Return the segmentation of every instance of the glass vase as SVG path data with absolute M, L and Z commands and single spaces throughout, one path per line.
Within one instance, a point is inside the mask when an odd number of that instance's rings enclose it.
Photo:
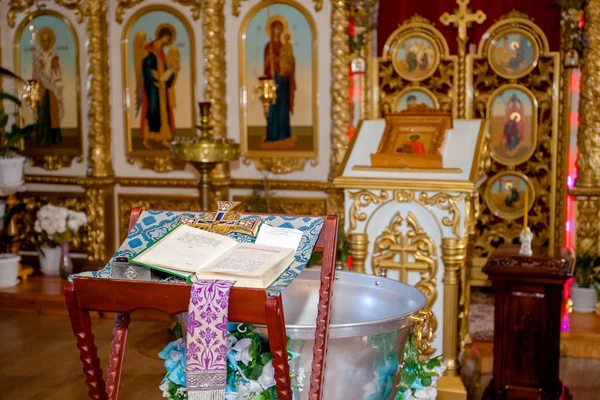
M 63 278 L 68 278 L 73 272 L 73 265 L 72 261 L 70 257 L 69 247 L 69 243 L 67 242 L 62 244 L 61 244 L 60 273 Z

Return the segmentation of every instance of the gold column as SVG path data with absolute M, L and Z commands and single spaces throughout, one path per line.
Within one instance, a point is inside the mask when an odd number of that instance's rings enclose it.
M 348 253 L 352 258 L 352 268 L 354 272 L 361 273 L 365 273 L 365 262 L 368 252 L 368 238 L 367 234 L 361 233 L 352 233 L 348 235 L 348 242 L 349 244 Z
M 89 129 L 88 176 L 98 178 L 110 177 L 114 175 L 111 158 L 111 140 L 109 92 L 110 94 L 109 80 L 107 10 L 107 2 L 103 0 L 87 0 L 84 13 L 87 17 L 87 35 L 86 48 L 88 56 L 87 65 L 88 105 L 88 117 L 90 125 Z
M 349 93 L 349 67 L 348 62 L 350 53 L 349 46 L 349 26 L 346 2 L 341 0 L 332 1 L 331 24 L 332 29 L 331 36 L 331 47 L 332 51 L 331 66 L 332 81 L 331 86 L 331 117 L 332 121 L 331 134 L 330 164 L 329 181 L 334 178 L 338 168 L 342 161 L 348 145 L 348 135 L 353 119 L 353 109 Z
M 443 281 L 444 285 L 443 322 L 443 352 L 444 360 L 447 369 L 446 376 L 456 376 L 458 372 L 458 358 L 459 340 L 458 336 L 459 304 L 460 278 L 460 273 L 466 259 L 466 246 L 463 239 L 453 238 L 442 238 L 441 251 L 442 249 L 442 259 L 444 263 L 444 276 Z
M 203 52 L 205 61 L 204 68 L 204 74 L 206 85 L 204 89 L 204 96 L 207 101 L 211 101 L 211 112 L 214 125 L 212 133 L 217 138 L 227 137 L 226 71 L 224 17 L 224 0 L 206 0 L 203 6 Z M 229 164 L 218 164 L 211 172 L 211 180 L 214 191 L 213 201 L 224 200 L 229 200 L 229 187 L 231 183 L 231 178 Z
M 600 236 L 600 226 L 598 222 L 600 218 L 600 197 L 596 196 L 576 196 L 576 218 L 577 222 L 576 231 L 576 243 L 579 244 L 586 238 L 596 238 Z
M 598 83 L 600 79 L 600 0 L 588 0 L 585 9 L 585 17 L 584 34 L 590 44 L 585 48 L 581 81 L 580 102 L 579 106 L 581 123 L 578 135 L 579 156 L 578 161 L 579 173 L 575 184 L 580 187 L 597 187 L 599 183 L 597 174 L 600 168 L 600 87 Z
M 85 187 L 88 224 L 88 261 L 91 263 L 90 268 L 101 266 L 115 253 L 115 215 L 114 192 L 114 178 L 100 179 L 89 178 L 81 183 Z

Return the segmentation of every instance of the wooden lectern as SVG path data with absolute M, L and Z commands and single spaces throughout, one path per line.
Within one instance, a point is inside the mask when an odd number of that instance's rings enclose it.
M 553 400 L 562 398 L 569 399 L 568 389 L 564 387 L 559 379 L 560 339 L 560 327 L 564 284 L 573 272 L 573 260 L 571 256 L 555 257 L 549 256 L 546 249 L 535 249 L 531 257 L 519 255 L 519 246 L 510 245 L 501 247 L 493 253 L 483 270 L 489 277 L 495 291 L 495 313 L 493 378 L 485 392 L 483 399 Z
M 131 312 L 141 309 L 155 309 L 173 315 L 187 311 L 189 304 L 191 285 L 141 281 L 132 281 L 101 278 L 75 277 L 66 285 L 64 291 L 73 330 L 76 337 L 90 398 L 114 400 L 118 398 L 130 317 Z M 276 389 L 279 400 L 292 400 L 292 394 L 287 350 L 285 323 L 281 295 L 269 297 L 267 290 L 233 287 L 230 294 L 229 321 L 266 325 L 275 371 Z M 323 252 L 321 279 L 309 395 L 309 400 L 321 400 L 330 314 L 330 308 L 337 247 L 338 216 L 327 216 L 313 252 Z M 90 311 L 117 312 L 106 382 L 103 377 L 91 327 Z M 134 209 L 131 214 L 129 230 L 133 228 L 143 209 Z

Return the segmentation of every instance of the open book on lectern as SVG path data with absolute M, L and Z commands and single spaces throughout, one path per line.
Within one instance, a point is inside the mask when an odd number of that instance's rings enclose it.
M 182 224 L 172 230 L 146 249 L 134 257 L 130 262 L 184 278 L 190 283 L 198 279 L 215 279 L 236 281 L 235 286 L 254 288 L 267 288 L 287 269 L 294 259 L 295 248 L 255 243 L 241 243 L 228 237 Z M 300 241 L 299 236 L 295 247 Z

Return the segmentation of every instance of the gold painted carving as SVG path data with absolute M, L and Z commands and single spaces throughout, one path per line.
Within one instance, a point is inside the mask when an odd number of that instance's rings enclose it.
M 487 18 L 486 14 L 479 9 L 475 14 L 469 6 L 470 0 L 456 0 L 459 8 L 455 10 L 453 15 L 446 12 L 440 17 L 440 21 L 447 26 L 451 24 L 458 28 L 458 35 L 456 38 L 458 45 L 458 103 L 459 107 L 458 118 L 465 118 L 466 114 L 466 53 L 467 55 L 466 46 L 468 39 L 467 30 L 475 23 L 482 24 Z
M 579 106 L 581 123 L 577 138 L 579 150 L 578 163 L 579 171 L 575 186 L 584 187 L 596 187 L 600 185 L 598 174 L 600 170 L 600 133 L 598 129 L 600 125 L 600 88 L 598 84 L 600 77 L 600 1 L 596 0 L 586 1 L 585 14 L 584 36 L 589 40 L 589 45 L 585 47 L 583 65 L 581 76 L 580 101 Z
M 393 216 L 388 225 L 375 240 L 372 258 L 373 274 L 386 277 L 388 270 L 398 270 L 400 274 L 400 281 L 408 284 L 409 272 L 416 272 L 420 273 L 420 281 L 414 285 L 425 295 L 428 301 L 428 307 L 431 308 L 437 299 L 436 278 L 438 269 L 436 255 L 436 247 L 434 242 L 420 225 L 413 213 L 409 212 L 405 220 L 398 211 Z
M 576 243 L 578 244 L 582 243 L 584 239 L 596 238 L 600 236 L 600 197 L 596 196 L 584 197 L 576 197 L 577 216 Z
M 9 0 L 7 16 L 8 25 L 12 28 L 14 28 L 16 21 L 16 16 L 20 13 L 25 12 L 29 8 L 37 7 L 38 10 L 39 8 L 36 1 L 32 0 Z M 84 13 L 82 0 L 54 0 L 54 3 L 70 10 L 74 11 L 77 23 L 81 23 L 83 20 Z
M 367 219 L 367 215 L 364 211 L 360 211 L 360 209 L 368 206 L 372 203 L 377 204 L 381 204 L 391 196 L 387 190 L 381 190 L 379 195 L 376 194 L 367 190 L 362 190 L 357 192 L 348 192 L 349 197 L 353 200 L 349 213 L 349 220 L 350 224 L 349 231 L 353 231 L 357 226 L 357 221 L 364 221 Z
M 323 198 L 297 197 L 292 197 L 276 196 L 274 197 L 270 197 L 268 213 L 277 214 L 304 215 L 326 215 L 327 199 Z M 232 200 L 241 202 L 243 209 L 247 212 L 252 212 L 245 207 L 245 206 L 250 196 L 234 196 Z
M 433 313 L 430 309 L 424 309 L 410 318 L 414 321 L 413 331 L 412 332 L 415 336 L 416 341 L 422 357 L 426 358 L 430 355 L 434 353 L 435 349 L 430 348 L 434 338 L 434 334 L 437 329 L 437 321 Z
M 329 181 L 334 178 L 343 159 L 348 146 L 348 135 L 352 125 L 353 113 L 349 92 L 348 63 L 350 54 L 349 41 L 349 31 L 348 12 L 345 1 L 333 1 L 331 15 L 331 73 L 332 77 L 331 90 L 331 144 Z
M 302 171 L 308 159 L 304 158 L 285 157 L 287 158 L 247 158 L 243 159 L 244 165 L 250 165 L 253 163 L 259 171 L 268 171 L 274 174 L 286 174 L 295 171 Z M 317 159 L 311 159 L 310 162 L 311 166 L 315 166 L 319 163 Z
M 83 157 L 79 156 L 64 154 L 56 154 L 52 155 L 27 155 L 31 165 L 35 167 L 41 167 L 47 170 L 53 171 L 70 166 L 74 160 L 79 163 L 83 162 Z
M 140 4 L 145 0 L 118 0 L 118 4 L 115 10 L 115 19 L 119 24 L 123 22 L 123 17 L 126 10 L 134 7 Z M 197 21 L 200 18 L 201 2 L 200 0 L 171 0 L 184 6 L 190 6 L 192 13 L 192 18 Z
M 107 179 L 91 179 L 86 182 L 85 189 L 85 204 L 88 221 L 88 261 L 98 265 L 101 265 L 109 259 L 115 251 L 114 244 L 114 221 L 115 217 L 114 212 L 114 181 L 111 177 Z
M 107 3 L 103 0 L 88 0 L 85 5 L 85 14 L 87 18 L 87 39 L 86 43 L 87 53 L 87 74 L 89 131 L 88 176 L 99 178 L 109 177 L 114 175 L 111 159 L 111 144 L 110 105 L 108 93 L 110 92 L 110 80 L 108 60 L 108 40 L 107 13 Z
M 417 201 L 424 206 L 434 205 L 436 207 L 440 210 L 449 212 L 449 216 L 444 216 L 441 220 L 442 224 L 452 228 L 452 233 L 457 237 L 461 237 L 460 230 L 460 226 L 461 214 L 458 208 L 457 203 L 464 199 L 464 194 L 452 195 L 445 193 L 439 193 L 429 197 L 429 193 L 423 192 L 419 196 Z
M 239 18 L 241 6 L 242 1 L 247 1 L 245 0 L 232 0 L 232 15 Z M 315 3 L 315 10 L 319 12 L 322 8 L 322 4 L 323 0 L 313 0 L 313 3 Z
M 419 91 L 429 96 L 437 109 L 457 115 L 456 87 L 457 65 L 457 57 L 449 55 L 449 49 L 445 39 L 429 20 L 419 15 L 415 15 L 406 21 L 393 32 L 386 41 L 381 59 L 377 59 L 374 67 L 373 82 L 374 91 L 379 93 L 372 103 L 372 113 L 375 118 L 379 118 L 386 113 L 398 111 L 397 104 L 404 95 L 412 91 Z M 394 66 L 394 62 L 397 58 L 397 54 L 404 45 L 407 40 L 416 36 L 426 39 L 434 48 L 435 54 L 435 65 L 429 74 L 415 81 L 403 78 Z
M 540 28 L 521 14 L 511 13 L 500 20 L 488 29 L 479 45 L 477 55 L 468 55 L 468 74 L 467 91 L 473 94 L 468 109 L 467 118 L 487 119 L 490 112 L 491 99 L 500 88 L 506 87 L 523 88 L 527 92 L 531 92 L 537 105 L 537 127 L 533 134 L 536 139 L 535 148 L 530 157 L 517 166 L 509 166 L 503 165 L 492 159 L 489 154 L 490 136 L 486 135 L 487 149 L 478 169 L 487 175 L 487 180 L 479 189 L 479 194 L 483 197 L 488 185 L 492 178 L 500 173 L 517 169 L 531 180 L 536 193 L 535 202 L 529 213 L 530 226 L 536 226 L 533 246 L 546 246 L 553 247 L 557 236 L 563 234 L 562 229 L 557 231 L 557 209 L 564 206 L 563 200 L 557 202 L 557 187 L 564 185 L 564 175 L 558 175 L 557 166 L 559 131 L 559 85 L 560 61 L 558 53 L 550 52 L 548 42 Z M 522 33 L 535 42 L 534 46 L 539 49 L 535 68 L 526 76 L 508 79 L 495 73 L 487 57 L 495 40 L 508 33 Z M 499 244 L 519 243 L 519 235 L 522 230 L 522 218 L 511 220 L 504 219 L 495 215 L 485 202 L 480 203 L 480 216 L 477 222 L 473 256 L 479 258 L 488 257 Z
M 142 157 L 138 156 L 132 156 L 127 158 L 127 162 L 130 164 L 138 164 L 140 168 L 145 169 L 150 169 L 158 173 L 165 173 L 184 168 L 185 163 L 181 163 L 173 161 L 169 156 L 165 157 L 153 156 Z

